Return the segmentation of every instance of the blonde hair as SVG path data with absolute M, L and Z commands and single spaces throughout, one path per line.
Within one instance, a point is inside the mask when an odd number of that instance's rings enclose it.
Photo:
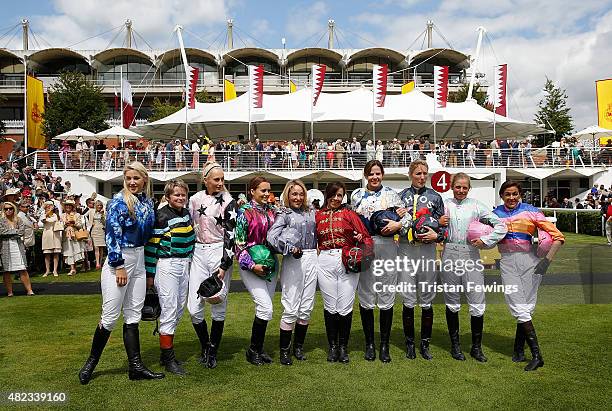
M 151 185 L 147 169 L 142 163 L 137 161 L 133 161 L 125 166 L 123 172 L 124 179 L 123 184 L 122 194 L 130 215 L 132 218 L 136 218 L 135 213 L 135 204 L 139 201 L 137 197 L 130 192 L 126 182 L 125 176 L 128 171 L 136 171 L 145 181 L 144 191 L 146 196 L 149 198 L 151 197 Z
M 18 217 L 17 216 L 18 210 L 16 205 L 12 202 L 6 201 L 7 202 L 3 202 L 3 207 L 7 205 L 10 205 L 13 209 L 13 214 L 12 218 L 8 218 L 3 209 L 3 214 L 7 220 L 8 220 L 12 223 L 14 223 Z
M 188 196 L 189 190 L 189 188 L 187 184 L 181 179 L 170 179 L 166 184 L 164 190 L 164 195 L 166 199 L 169 199 L 169 197 L 173 192 L 175 188 L 183 188 Z
M 454 187 L 456 181 L 462 179 L 463 179 L 467 180 L 468 184 L 468 187 L 471 188 L 471 181 L 470 177 L 466 173 L 460 172 L 455 174 L 454 174 L 451 179 L 451 188 Z
M 223 168 L 222 167 L 219 163 L 211 161 L 207 161 L 209 162 L 206 162 L 202 171 L 202 180 L 205 184 L 209 175 L 212 170 L 217 168 L 224 172 Z M 224 184 L 222 191 L 227 191 L 227 189 Z
M 304 184 L 301 180 L 297 179 L 295 180 L 291 180 L 286 184 L 284 189 L 281 195 L 282 201 L 285 207 L 290 207 L 289 202 L 289 194 L 292 188 L 296 186 L 301 187 L 304 193 L 304 200 L 300 209 L 305 211 L 308 210 L 307 190 Z
M 426 161 L 422 160 L 414 160 L 416 161 L 411 162 L 409 166 L 409 176 L 410 174 L 411 176 L 418 166 L 423 166 L 428 172 L 428 165 Z

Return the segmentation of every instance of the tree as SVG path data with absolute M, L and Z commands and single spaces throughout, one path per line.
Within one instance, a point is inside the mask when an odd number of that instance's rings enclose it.
M 152 115 L 148 117 L 147 121 L 152 122 L 164 118 L 178 111 L 184 107 L 184 101 L 179 101 L 174 103 L 167 99 L 163 101 L 157 98 L 153 99 L 152 111 Z M 206 89 L 204 89 L 196 93 L 196 101 L 202 103 L 214 103 L 220 101 L 217 97 L 209 95 Z
M 49 87 L 48 100 L 43 118 L 43 129 L 47 140 L 62 133 L 78 127 L 94 132 L 100 132 L 108 127 L 106 121 L 108 108 L 102 93 L 102 88 L 88 81 L 82 73 L 74 72 L 62 72 L 57 83 Z
M 479 83 L 475 83 L 473 89 L 472 98 L 481 106 L 491 110 L 490 106 L 487 105 L 487 92 L 483 90 L 480 90 L 481 85 Z M 459 89 L 455 92 L 449 94 L 448 101 L 451 102 L 462 102 L 466 101 L 468 95 L 469 83 L 463 83 Z
M 568 97 L 565 89 L 561 89 L 557 86 L 547 76 L 544 88 L 545 96 L 539 103 L 539 108 L 534 118 L 535 123 L 542 125 L 546 128 L 553 127 L 555 134 L 545 138 L 544 144 L 549 144 L 551 139 L 557 140 L 564 136 L 569 134 L 573 128 L 573 120 L 569 113 L 570 109 L 566 103 Z

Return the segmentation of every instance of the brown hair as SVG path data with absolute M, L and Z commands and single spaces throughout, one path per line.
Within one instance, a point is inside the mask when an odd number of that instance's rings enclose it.
M 521 197 L 523 196 L 523 192 L 521 184 L 519 182 L 512 180 L 506 180 L 501 186 L 498 193 L 501 199 L 502 197 L 503 199 L 503 194 L 508 188 L 515 187 L 517 188 Z
M 300 187 L 304 193 L 304 200 L 301 209 L 305 211 L 308 210 L 307 190 L 304 184 L 301 180 L 297 179 L 295 180 L 290 180 L 286 185 L 283 191 L 281 196 L 283 203 L 285 207 L 290 207 L 289 202 L 289 195 L 291 190 L 296 186 Z
M 364 169 L 363 175 L 367 178 L 371 171 L 374 166 L 378 166 L 380 169 L 383 176 L 385 175 L 383 164 L 378 160 L 370 160 L 365 164 Z
M 455 174 L 454 174 L 451 179 L 451 188 L 454 187 L 456 181 L 462 179 L 463 179 L 467 180 L 468 184 L 468 187 L 471 188 L 471 181 L 470 177 L 466 173 L 460 172 Z
M 419 166 L 424 166 L 428 172 L 428 165 L 426 161 L 422 160 L 416 160 L 412 162 L 411 162 L 409 166 L 409 175 L 413 175 L 412 174 L 416 169 Z
M 265 177 L 261 176 L 256 176 L 249 181 L 247 192 L 247 196 L 250 201 L 252 199 L 251 190 L 253 190 L 253 191 L 257 189 L 259 185 L 265 182 L 269 183 L 269 182 Z
M 325 207 L 327 207 L 330 199 L 335 196 L 338 190 L 342 189 L 346 195 L 346 188 L 345 183 L 337 181 L 339 182 L 334 182 L 328 183 L 325 189 Z
M 165 196 L 167 200 L 169 197 L 173 192 L 176 187 L 181 188 L 185 190 L 186 194 L 190 193 L 189 192 L 189 188 L 187 184 L 181 179 L 170 179 L 166 184 L 164 190 L 164 196 Z

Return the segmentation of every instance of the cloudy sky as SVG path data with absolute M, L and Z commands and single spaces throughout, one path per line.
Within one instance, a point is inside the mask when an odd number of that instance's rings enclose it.
M 30 41 L 32 49 L 39 46 L 71 47 L 77 49 L 102 49 L 121 45 L 121 36 L 111 42 L 125 20 L 130 18 L 138 35 L 136 46 L 146 48 L 144 40 L 154 48 L 172 48 L 178 45 L 171 33 L 175 23 L 185 26 L 185 46 L 202 47 L 218 46 L 225 38 L 225 22 L 229 17 L 235 20 L 235 45 L 252 44 L 264 47 L 281 48 L 281 38 L 286 38 L 287 47 L 326 46 L 325 33 L 328 19 L 333 18 L 338 28 L 337 48 L 352 48 L 382 46 L 404 51 L 421 48 L 421 41 L 415 41 L 423 31 L 427 20 L 431 19 L 444 37 L 453 47 L 467 53 L 474 53 L 477 37 L 476 28 L 481 25 L 487 29 L 479 71 L 484 72 L 491 82 L 493 65 L 507 63 L 509 68 L 510 116 L 527 121 L 532 121 L 547 76 L 567 90 L 576 130 L 596 123 L 595 80 L 612 77 L 612 0 L 549 1 L 541 0 L 449 0 L 433 1 L 399 0 L 272 1 L 264 0 L 55 0 L 47 1 L 22 0 L 11 2 L 10 10 L 4 9 L 0 16 L 0 47 L 22 47 L 16 26 L 24 17 L 30 20 L 32 30 L 38 42 Z M 446 47 L 446 41 L 435 33 L 434 46 Z

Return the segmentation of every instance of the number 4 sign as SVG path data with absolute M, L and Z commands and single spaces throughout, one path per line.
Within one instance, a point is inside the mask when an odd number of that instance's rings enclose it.
M 438 192 L 443 193 L 450 189 L 450 183 L 451 177 L 449 173 L 445 171 L 438 171 L 432 175 L 431 180 L 431 184 L 433 189 Z

